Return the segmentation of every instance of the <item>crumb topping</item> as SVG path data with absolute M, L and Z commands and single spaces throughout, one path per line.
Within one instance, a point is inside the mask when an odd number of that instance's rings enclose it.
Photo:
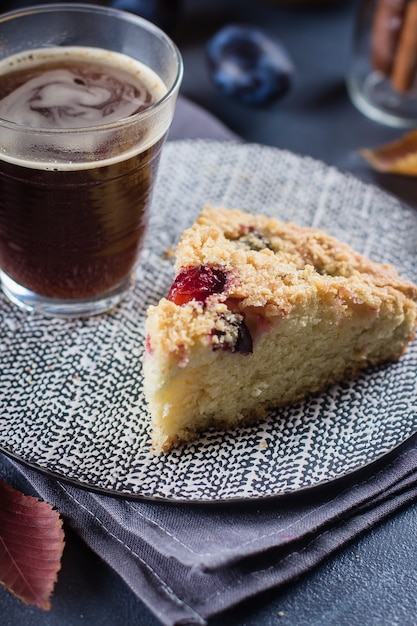
M 176 253 L 176 268 L 201 264 L 214 264 L 236 270 L 240 280 L 235 283 L 236 289 L 241 292 L 235 294 L 239 297 L 261 287 L 266 298 L 274 299 L 282 284 L 295 287 L 300 283 L 315 281 L 318 285 L 322 276 L 324 285 L 326 278 L 358 278 L 372 288 L 376 287 L 393 288 L 413 299 L 417 299 L 417 287 L 410 282 L 403 280 L 390 265 L 376 263 L 355 252 L 347 245 L 319 230 L 262 216 L 206 205 L 194 225 L 184 233 Z
M 410 282 L 403 280 L 391 266 L 374 262 L 353 251 L 349 246 L 316 229 L 283 222 L 272 218 L 206 205 L 193 226 L 184 232 L 176 252 L 176 284 L 182 281 L 186 286 L 186 297 L 163 299 L 157 309 L 150 306 L 148 320 L 150 350 L 156 345 L 165 352 L 184 356 L 193 345 L 203 345 L 233 352 L 250 353 L 259 330 L 280 319 L 291 317 L 293 310 L 320 302 L 326 304 L 326 308 L 335 319 L 370 320 L 377 316 L 381 306 L 394 306 L 400 296 L 403 307 L 407 299 L 417 301 L 417 287 Z M 200 294 L 203 275 L 204 297 Z

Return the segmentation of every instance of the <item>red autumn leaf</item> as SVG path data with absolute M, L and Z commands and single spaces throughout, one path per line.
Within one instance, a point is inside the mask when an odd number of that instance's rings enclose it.
M 46 610 L 50 609 L 50 599 L 61 564 L 61 559 L 64 546 L 64 535 L 61 518 L 56 510 L 51 505 L 36 498 L 22 494 L 0 479 L 0 582 L 23 602 Z

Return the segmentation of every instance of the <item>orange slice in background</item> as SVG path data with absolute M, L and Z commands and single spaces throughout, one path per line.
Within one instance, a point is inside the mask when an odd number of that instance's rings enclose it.
M 380 172 L 391 173 L 412 176 L 417 176 L 417 129 L 405 134 L 398 140 L 385 144 L 374 149 L 361 149 L 359 153 L 374 169 Z

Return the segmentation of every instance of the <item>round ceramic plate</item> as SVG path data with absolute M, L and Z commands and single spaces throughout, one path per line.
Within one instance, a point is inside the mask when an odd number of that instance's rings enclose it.
M 190 226 L 205 202 L 261 213 L 324 229 L 375 260 L 391 262 L 404 277 L 417 281 L 417 213 L 374 187 L 316 161 L 269 147 L 202 140 L 168 142 L 163 154 L 146 246 L 137 269 L 137 285 L 126 301 L 110 314 L 84 320 L 47 319 L 20 311 L 0 295 L 0 447 L 6 453 L 56 477 L 93 489 L 126 496 L 166 500 L 205 501 L 253 499 L 290 493 L 335 480 L 381 457 L 417 431 L 417 343 L 412 344 L 399 362 L 375 369 L 299 404 L 272 412 L 263 422 L 224 433 L 212 430 L 195 441 L 158 458 L 150 449 L 150 420 L 143 394 L 141 365 L 145 340 L 144 323 L 147 307 L 166 294 L 173 277 L 173 264 L 166 252 L 174 248 L 184 228 Z

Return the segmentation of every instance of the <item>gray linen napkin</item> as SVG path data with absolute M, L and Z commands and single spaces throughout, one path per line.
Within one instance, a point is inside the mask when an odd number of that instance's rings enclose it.
M 213 505 L 155 503 L 114 498 L 85 491 L 64 483 L 55 481 L 0 455 L 0 472 L 13 482 L 23 475 L 41 497 L 57 507 L 68 524 L 79 533 L 89 547 L 103 558 L 121 577 L 164 625 L 171 626 L 182 624 L 204 624 L 208 618 L 262 591 L 282 585 L 310 569 L 341 546 L 417 496 L 417 438 L 413 437 L 394 453 L 353 475 L 325 487 L 310 489 L 298 495 L 243 504 Z M 219 139 L 235 139 L 232 133 L 197 107 L 181 98 L 170 138 L 195 137 L 209 137 Z
M 417 496 L 417 437 L 413 436 L 395 452 L 369 467 L 326 488 L 316 488 L 297 495 L 246 504 L 220 505 L 193 505 L 163 504 L 120 499 L 92 493 L 46 478 L 40 474 L 3 458 L 2 464 L 9 463 L 22 473 L 42 498 L 55 505 L 69 525 L 78 532 L 90 548 L 112 567 L 164 625 L 205 624 L 206 619 L 262 591 L 277 587 L 306 572 L 343 545 Z

